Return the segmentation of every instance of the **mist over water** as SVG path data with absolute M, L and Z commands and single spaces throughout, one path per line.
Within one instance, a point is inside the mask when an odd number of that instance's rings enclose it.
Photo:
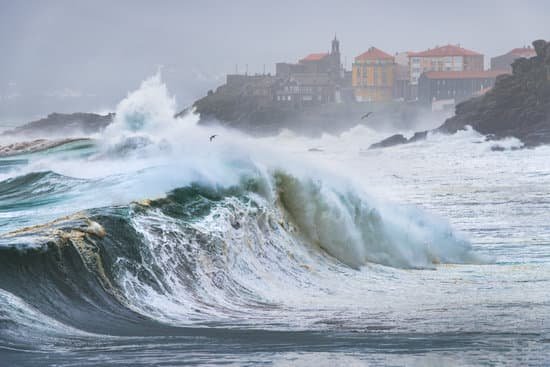
M 509 150 L 492 152 L 493 143 L 470 129 L 451 136 L 430 135 L 426 141 L 382 150 L 365 150 L 382 135 L 362 125 L 336 136 L 328 134 L 314 140 L 285 132 L 273 137 L 254 138 L 217 126 L 199 126 L 193 113 L 176 119 L 177 103 L 157 74 L 147 79 L 117 105 L 115 122 L 94 138 L 92 147 L 76 142 L 66 148 L 24 155 L 23 162 L 3 170 L 0 185 L 0 300 L 0 349 L 17 363 L 37 364 L 44 354 L 59 365 L 96 363 L 83 348 L 104 355 L 106 362 L 177 364 L 182 361 L 245 364 L 250 361 L 312 364 L 324 353 L 330 363 L 383 364 L 389 354 L 406 364 L 445 361 L 459 364 L 490 363 L 503 359 L 544 364 L 548 334 L 549 230 L 546 222 L 550 150 L 545 147 L 529 150 L 510 150 L 521 144 L 513 139 L 498 143 Z M 523 357 L 534 350 L 532 362 Z

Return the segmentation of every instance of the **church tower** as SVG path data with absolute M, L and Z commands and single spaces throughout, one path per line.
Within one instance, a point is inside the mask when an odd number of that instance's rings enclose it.
M 338 55 L 340 54 L 339 47 L 339 42 L 335 35 L 334 39 L 332 41 L 332 45 L 331 54 L 333 55 L 338 54 Z
M 331 49 L 330 58 L 331 70 L 334 76 L 338 79 L 343 77 L 343 75 L 341 75 L 340 76 L 342 67 L 341 60 L 339 45 L 339 41 L 335 35 L 334 39 L 332 41 L 332 45 Z

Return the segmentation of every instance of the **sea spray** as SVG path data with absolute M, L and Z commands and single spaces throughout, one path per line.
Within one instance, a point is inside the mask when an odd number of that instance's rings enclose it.
M 262 195 L 271 205 L 280 206 L 283 214 L 299 228 L 300 235 L 349 266 L 357 268 L 369 262 L 401 267 L 432 267 L 439 262 L 475 262 L 479 260 L 472 254 L 468 241 L 455 234 L 447 223 L 415 208 L 406 208 L 366 194 L 362 188 L 343 178 L 330 173 L 324 166 L 313 164 L 306 159 L 296 160 L 276 146 L 269 146 L 236 132 L 219 127 L 205 127 L 197 125 L 197 117 L 191 114 L 175 119 L 176 106 L 159 73 L 143 82 L 138 90 L 130 93 L 117 107 L 115 122 L 101 134 L 97 153 L 90 157 L 57 161 L 51 157 L 41 163 L 66 176 L 94 178 L 98 188 L 105 186 L 104 197 L 100 202 L 122 204 L 129 201 L 162 196 L 176 188 L 197 184 L 203 187 L 226 190 L 231 187 L 241 187 L 246 180 L 262 181 Z M 208 138 L 214 131 L 220 136 L 211 143 Z M 85 209 L 85 205 L 75 205 L 79 209 Z M 85 191 L 81 198 L 88 197 Z

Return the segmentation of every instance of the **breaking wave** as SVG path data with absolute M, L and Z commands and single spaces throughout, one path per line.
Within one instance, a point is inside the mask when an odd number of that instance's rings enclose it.
M 441 263 L 476 263 L 485 261 L 474 253 L 468 240 L 454 232 L 446 221 L 414 207 L 394 204 L 369 195 L 352 183 L 332 177 L 320 168 L 290 160 L 286 156 L 238 134 L 218 129 L 219 141 L 208 143 L 208 137 L 215 128 L 198 127 L 194 116 L 174 119 L 175 105 L 158 76 L 154 76 L 119 105 L 115 123 L 104 132 L 95 154 L 37 158 L 0 184 L 0 211 L 4 217 L 14 212 L 21 211 L 18 229 L 11 222 L 0 237 L 1 321 L 5 340 L 21 341 L 29 334 L 22 331 L 40 329 L 44 335 L 73 332 L 131 335 L 147 333 L 168 326 L 212 325 L 218 322 L 271 325 L 287 325 L 297 322 L 283 311 L 295 305 L 312 304 L 320 296 L 353 295 L 353 287 L 345 285 L 350 274 L 371 267 L 374 272 L 385 266 L 400 268 L 434 268 Z M 38 312 L 56 321 L 32 322 Z M 64 208 L 64 215 L 54 209 L 56 219 L 46 220 L 52 208 Z M 31 209 L 35 214 L 34 220 L 24 219 Z M 302 321 L 313 325 L 317 320 Z

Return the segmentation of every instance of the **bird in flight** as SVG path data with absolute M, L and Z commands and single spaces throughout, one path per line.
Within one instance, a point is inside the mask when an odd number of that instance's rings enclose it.
M 365 114 L 361 117 L 361 119 L 365 119 L 370 116 L 373 112 L 369 112 Z
M 209 138 L 209 141 L 212 142 L 214 138 L 218 136 L 217 134 L 213 134 L 215 135 L 211 135 Z

